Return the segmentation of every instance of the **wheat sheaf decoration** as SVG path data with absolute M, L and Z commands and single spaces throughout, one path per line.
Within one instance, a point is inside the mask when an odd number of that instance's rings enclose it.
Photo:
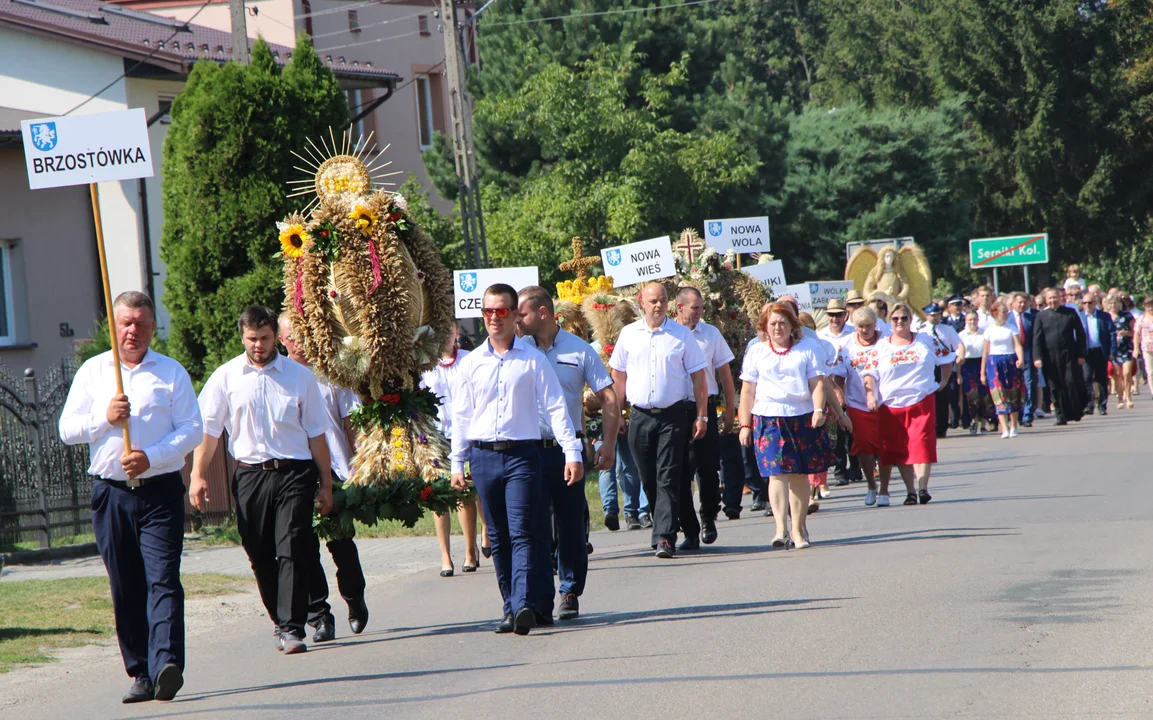
M 285 308 L 291 312 L 293 336 L 316 373 L 335 385 L 355 391 L 362 404 L 352 415 L 359 434 L 352 473 L 332 515 L 317 521 L 317 530 L 329 538 L 351 535 L 353 518 L 365 522 L 392 518 L 415 522 L 425 508 L 450 509 L 461 498 L 448 487 L 448 446 L 435 427 L 437 399 L 419 386 L 420 373 L 436 364 L 453 322 L 451 274 L 443 264 L 436 246 L 410 217 L 405 197 L 382 187 L 388 165 L 369 137 L 354 141 L 350 130 L 337 137 L 330 131 L 329 138 L 310 144 L 299 157 L 309 177 L 294 181 L 290 197 L 312 196 L 303 210 L 278 223 L 278 246 L 284 269 Z

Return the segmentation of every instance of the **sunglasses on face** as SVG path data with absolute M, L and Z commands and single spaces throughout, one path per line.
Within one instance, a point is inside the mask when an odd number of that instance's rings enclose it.
M 889 320 L 893 323 L 904 322 L 908 322 L 911 318 L 908 316 L 891 316 Z
M 504 318 L 508 316 L 510 311 L 509 308 L 502 307 L 500 308 L 485 308 L 481 311 L 486 318 Z

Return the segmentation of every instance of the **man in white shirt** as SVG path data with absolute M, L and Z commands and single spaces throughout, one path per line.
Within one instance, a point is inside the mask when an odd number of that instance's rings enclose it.
M 309 369 L 279 354 L 276 348 L 277 315 L 267 307 L 253 306 L 240 313 L 238 324 L 245 352 L 219 367 L 207 380 L 198 399 L 205 424 L 204 439 L 194 454 L 189 493 L 191 504 L 202 511 L 209 496 L 205 468 L 215 455 L 221 435 L 227 430 L 229 449 L 238 465 L 233 478 L 239 535 L 250 560 L 263 603 L 277 627 L 277 647 L 287 654 L 303 653 L 312 569 L 316 561 L 312 521 L 314 502 L 322 515 L 332 511 L 331 459 L 325 435 L 329 426 L 318 382 Z
M 936 392 L 936 434 L 938 438 L 946 438 L 949 427 L 958 427 L 960 419 L 959 412 L 950 419 L 950 409 L 955 408 L 959 411 L 959 386 L 956 380 L 958 373 L 954 372 L 944 387 Z M 960 347 L 964 345 L 961 338 L 951 326 L 943 322 L 943 309 L 934 302 L 922 309 L 926 316 L 926 321 L 919 332 L 929 336 L 952 353 L 961 353 Z M 938 382 L 940 378 L 941 370 L 939 366 L 935 371 Z
M 686 286 L 679 289 L 676 298 L 677 321 L 690 330 L 706 361 L 705 375 L 708 397 L 707 417 L 708 421 L 705 436 L 686 445 L 685 469 L 682 475 L 679 516 L 681 529 L 685 536 L 679 550 L 699 550 L 700 543 L 711 544 L 717 540 L 716 518 L 721 509 L 720 470 L 720 425 L 724 427 L 727 434 L 734 430 L 735 392 L 730 363 L 736 358 L 718 329 L 703 320 L 704 303 L 701 293 L 695 288 Z M 692 480 L 697 475 L 700 499 L 699 524 L 693 505 Z M 718 425 L 717 412 L 718 403 L 724 408 L 722 421 Z
M 325 434 L 330 453 L 332 473 L 342 482 L 346 482 L 351 473 L 351 461 L 355 451 L 356 433 L 351 421 L 352 411 L 360 404 L 356 394 L 350 389 L 333 386 L 328 380 L 317 376 L 328 424 Z M 368 611 L 364 598 L 366 584 L 354 537 L 328 540 L 326 544 L 335 565 L 338 588 L 348 607 L 350 628 L 355 635 L 362 632 L 367 623 Z M 325 642 L 335 638 L 335 623 L 328 600 L 329 590 L 327 580 L 319 555 L 319 541 L 313 533 L 316 560 L 311 576 L 308 624 L 316 629 L 313 642 Z M 306 367 L 310 367 L 308 360 L 300 351 L 298 344 L 292 337 L 291 318 L 288 310 L 279 316 L 279 340 L 286 350 L 290 359 Z
M 469 461 L 472 475 L 493 538 L 492 557 L 503 602 L 503 617 L 495 632 L 527 635 L 535 624 L 552 622 L 553 585 L 551 573 L 540 568 L 549 556 L 551 535 L 547 524 L 549 492 L 541 473 L 541 416 L 545 416 L 553 437 L 564 453 L 563 482 L 572 486 L 584 479 L 581 439 L 577 439 L 558 375 L 543 354 L 515 334 L 519 298 L 515 289 L 503 283 L 487 287 L 481 302 L 488 340 L 461 361 L 452 398 L 451 470 L 453 487 L 465 490 L 464 462 Z
M 629 441 L 646 494 L 653 504 L 652 544 L 658 558 L 674 557 L 680 514 L 680 494 L 684 464 L 684 445 L 705 436 L 708 421 L 706 372 L 707 361 L 689 330 L 667 317 L 668 298 L 664 286 L 654 282 L 646 285 L 641 292 L 643 317 L 622 329 L 609 362 L 617 396 L 626 398 L 632 408 L 629 424 Z
M 156 327 L 153 303 L 146 294 L 131 290 L 118 296 L 112 307 L 125 392 L 117 393 L 113 351 L 108 351 L 86 361 L 77 372 L 60 416 L 59 433 L 66 445 L 89 444 L 90 457 L 89 475 L 93 476 L 92 517 L 96 542 L 109 577 L 117 635 L 126 671 L 134 682 L 123 703 L 172 699 L 182 685 L 185 662 L 184 593 L 179 576 L 184 526 L 183 481 L 180 474 L 186 456 L 202 439 L 202 420 L 189 375 L 176 361 L 148 349 Z M 126 453 L 122 426 L 126 421 L 132 445 Z
M 993 290 L 986 286 L 982 285 L 975 291 L 975 297 L 976 312 L 978 319 L 978 328 L 982 333 L 993 321 L 991 313 L 992 307 L 995 298 Z
M 583 394 L 586 385 L 593 390 L 602 406 L 605 442 L 597 449 L 593 464 L 598 471 L 613 468 L 620 413 L 611 378 L 598 354 L 586 341 L 562 329 L 556 322 L 552 297 L 540 286 L 528 286 L 519 291 L 517 327 L 525 341 L 543 353 L 555 371 L 563 391 L 569 418 L 578 439 L 584 440 L 585 421 L 583 409 Z M 563 475 L 565 457 L 559 443 L 553 436 L 546 416 L 541 415 L 541 469 L 552 507 L 556 542 L 556 562 L 561 601 L 557 616 L 561 621 L 579 617 L 579 597 L 583 595 L 588 573 L 587 529 L 589 513 L 583 477 L 571 485 L 565 483 Z M 612 531 L 619 530 L 619 521 L 614 516 L 612 525 L 606 515 L 605 526 Z M 540 570 L 551 573 L 552 558 L 546 556 Z
M 845 360 L 841 355 L 841 350 L 846 342 L 855 335 L 855 329 L 847 322 L 848 314 L 844 302 L 838 298 L 833 298 L 828 301 L 825 311 L 828 322 L 827 326 L 816 333 L 819 339 L 830 343 L 834 347 L 841 370 L 847 372 Z M 837 461 L 833 471 L 836 486 L 848 485 L 852 481 L 861 481 L 863 477 L 858 459 L 850 454 L 852 443 L 852 432 L 842 430 L 837 433 L 836 444 L 834 451 Z M 840 376 L 841 393 L 837 395 L 830 392 L 830 388 L 826 388 L 826 398 L 835 397 L 843 398 L 844 376 Z
M 845 304 L 840 298 L 833 298 L 828 301 L 825 311 L 828 322 L 825 328 L 817 330 L 817 336 L 821 339 L 831 342 L 835 347 L 839 348 L 845 340 L 853 335 L 854 330 L 847 322 L 848 316 Z

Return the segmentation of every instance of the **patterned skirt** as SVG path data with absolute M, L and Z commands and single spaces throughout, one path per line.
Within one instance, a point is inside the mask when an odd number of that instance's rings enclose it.
M 811 412 L 801 416 L 787 417 L 765 417 L 754 415 L 753 442 L 759 471 L 762 477 L 789 474 L 809 475 L 823 472 L 836 463 L 834 450 L 835 444 L 825 427 L 815 429 L 811 427 Z
M 1013 413 L 1021 413 L 1026 395 L 1024 372 L 1016 367 L 1017 357 L 1014 353 L 1003 355 L 990 355 L 987 360 L 986 373 L 991 399 L 998 415 L 1007 415 Z
M 970 416 L 975 422 L 981 419 L 993 421 L 996 416 L 988 387 L 981 382 L 981 358 L 967 358 L 963 364 L 961 370 L 961 389 L 969 411 Z

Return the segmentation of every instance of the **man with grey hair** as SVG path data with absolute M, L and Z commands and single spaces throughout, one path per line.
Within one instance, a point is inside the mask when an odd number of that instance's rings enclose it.
M 134 682 L 123 703 L 172 699 L 182 686 L 185 662 L 184 591 L 179 577 L 184 525 L 184 484 L 180 473 L 186 457 L 202 440 L 202 419 L 189 375 L 179 363 L 149 349 L 156 327 L 153 302 L 146 294 L 131 290 L 118 296 L 113 305 L 113 321 L 125 392 L 117 393 L 113 351 L 104 352 L 86 361 L 77 372 L 61 414 L 58 431 L 66 445 L 89 444 L 89 474 L 93 477 L 92 506 L 93 533 L 109 577 L 117 635 L 126 671 Z M 127 423 L 132 446 L 126 447 L 121 425 Z

